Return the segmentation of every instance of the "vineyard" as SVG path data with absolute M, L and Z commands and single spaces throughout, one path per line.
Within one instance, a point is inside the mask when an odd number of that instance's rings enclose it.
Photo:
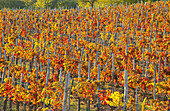
M 66 9 L 62 8 L 56 9 L 5 9 L 0 10 L 0 109 L 4 111 L 22 110 L 37 111 L 43 110 L 46 111 L 72 111 L 76 110 L 81 111 L 127 111 L 170 111 L 170 11 L 170 1 L 158 1 L 156 2 L 143 2 L 130 5 L 116 4 L 106 7 L 93 7 L 88 8 L 78 7 L 75 9 Z

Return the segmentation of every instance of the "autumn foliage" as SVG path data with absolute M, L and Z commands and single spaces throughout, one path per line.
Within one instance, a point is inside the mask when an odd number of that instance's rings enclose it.
M 69 83 L 68 87 L 72 90 L 68 90 L 71 99 L 76 99 L 79 97 L 84 100 L 90 100 L 92 105 L 97 104 L 97 99 L 100 99 L 100 107 L 115 109 L 123 109 L 123 88 L 125 83 L 124 70 L 128 70 L 128 99 L 127 106 L 129 110 L 136 110 L 136 87 L 138 92 L 138 104 L 145 110 L 166 110 L 170 109 L 170 102 L 169 104 L 170 94 L 170 14 L 169 9 L 170 5 L 169 1 L 161 1 L 151 3 L 147 2 L 130 5 L 115 5 L 107 7 L 66 9 L 42 10 L 28 10 L 24 9 L 16 10 L 0 10 L 0 73 L 1 77 L 0 90 L 0 96 L 4 98 L 4 100 L 12 100 L 16 105 L 17 102 L 30 103 L 36 107 L 43 108 L 45 103 L 45 109 L 62 110 L 64 94 L 64 88 L 66 80 L 66 75 L 70 73 Z M 154 98 L 154 92 L 155 90 L 156 98 Z

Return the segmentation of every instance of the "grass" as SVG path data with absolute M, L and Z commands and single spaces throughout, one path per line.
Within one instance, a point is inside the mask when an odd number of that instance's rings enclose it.
M 2 111 L 3 110 L 4 102 L 3 98 L 1 96 L 0 99 L 0 111 Z M 12 111 L 16 111 L 16 105 L 12 104 Z M 9 109 L 9 101 L 7 101 L 7 109 L 6 107 L 7 111 L 11 111 Z M 20 111 L 21 110 L 24 108 L 20 107 Z
M 70 109 L 72 111 L 77 110 L 78 102 L 77 100 L 73 99 L 71 100 Z M 81 101 L 80 111 L 81 110 L 82 111 L 86 111 L 86 104 L 83 104 L 85 103 Z M 92 104 L 90 107 L 90 111 L 96 111 L 96 110 L 93 106 L 92 108 Z
M 77 110 L 78 102 L 76 99 L 71 99 L 70 107 L 70 111 L 72 111 Z M 82 111 L 86 111 L 86 105 L 82 100 L 81 103 L 80 110 Z M 4 110 L 3 109 L 4 101 L 2 97 L 0 99 L 0 111 Z M 13 103 L 12 107 L 12 111 L 16 111 L 16 105 Z M 96 111 L 94 107 L 91 105 L 90 108 L 91 108 L 90 111 Z M 7 103 L 7 109 L 6 107 L 7 111 L 9 111 L 9 100 Z M 20 103 L 20 110 L 22 111 L 23 109 L 23 107 Z M 29 108 L 25 109 L 28 110 L 28 109 Z M 38 109 L 37 111 L 39 111 Z

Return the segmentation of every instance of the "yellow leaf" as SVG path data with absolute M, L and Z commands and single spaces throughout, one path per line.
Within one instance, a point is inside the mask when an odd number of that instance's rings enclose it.
M 147 98 L 146 96 L 142 104 L 142 111 L 146 110 L 144 109 L 145 105 L 145 102 Z

